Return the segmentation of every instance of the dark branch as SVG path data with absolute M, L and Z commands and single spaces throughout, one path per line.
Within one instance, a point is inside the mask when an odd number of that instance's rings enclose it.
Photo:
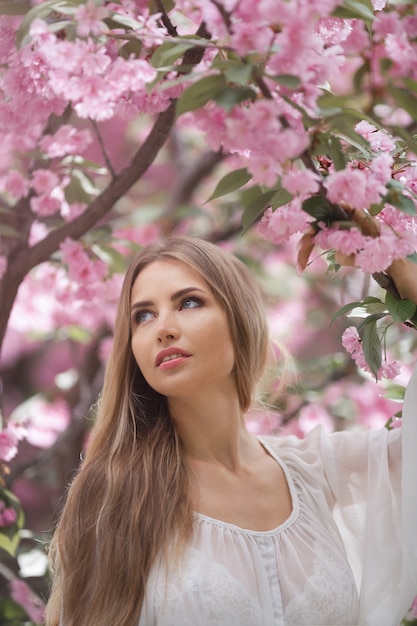
M 97 139 L 99 143 L 104 160 L 113 180 L 116 178 L 116 173 L 113 167 L 108 154 L 99 128 L 95 120 L 90 120 L 95 132 Z

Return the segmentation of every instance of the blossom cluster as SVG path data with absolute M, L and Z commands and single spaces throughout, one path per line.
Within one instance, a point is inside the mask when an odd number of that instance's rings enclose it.
M 365 371 L 365 372 L 372 373 L 365 357 L 361 339 L 358 331 L 356 327 L 350 326 L 344 332 L 342 336 L 342 344 L 347 351 L 352 357 L 359 367 Z M 400 372 L 401 367 L 400 363 L 396 360 L 389 361 L 384 359 L 377 374 L 378 381 L 382 378 L 391 379 L 395 378 Z
M 9 584 L 11 598 L 18 604 L 23 607 L 29 617 L 34 623 L 38 624 L 42 623 L 44 615 L 45 608 L 41 601 L 24 581 L 16 577 L 13 577 Z
M 394 166 L 394 159 L 392 155 L 396 145 L 391 135 L 387 132 L 379 130 L 368 122 L 362 121 L 354 129 L 368 141 L 375 152 L 373 157 L 365 166 L 361 160 L 350 161 L 343 170 L 337 170 L 330 164 L 323 183 L 327 193 L 327 199 L 334 204 L 348 205 L 352 208 L 362 209 L 374 206 L 382 206 L 375 217 L 378 224 L 378 233 L 363 232 L 357 225 L 352 224 L 351 228 L 340 228 L 337 223 L 329 225 L 323 222 L 317 221 L 318 230 L 313 242 L 324 250 L 334 249 L 346 256 L 355 255 L 355 266 L 369 273 L 385 270 L 397 258 L 402 258 L 416 251 L 417 243 L 417 220 L 414 215 L 401 212 L 384 199 L 388 193 L 389 185 L 396 181 L 403 185 L 409 198 L 414 198 L 417 182 L 417 163 L 411 163 L 397 173 Z M 282 176 L 282 184 L 290 193 L 297 194 L 290 202 L 273 211 L 269 208 L 265 213 L 258 226 L 260 232 L 267 238 L 278 244 L 289 239 L 292 234 L 307 232 L 314 218 L 302 211 L 302 202 L 317 190 L 316 174 L 308 170 L 294 168 Z
M 15 523 L 17 519 L 17 515 L 16 510 L 12 507 L 8 507 L 3 500 L 0 500 L 0 528 L 9 527 Z

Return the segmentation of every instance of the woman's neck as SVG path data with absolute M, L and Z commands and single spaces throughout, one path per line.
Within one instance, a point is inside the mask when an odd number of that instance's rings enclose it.
M 209 463 L 223 466 L 233 471 L 237 471 L 246 461 L 253 446 L 254 438 L 247 432 L 244 416 L 240 408 L 237 396 L 229 396 L 213 398 L 203 403 L 200 398 L 194 401 L 190 399 L 177 399 L 169 402 L 170 413 L 185 450 L 186 455 L 192 465 Z

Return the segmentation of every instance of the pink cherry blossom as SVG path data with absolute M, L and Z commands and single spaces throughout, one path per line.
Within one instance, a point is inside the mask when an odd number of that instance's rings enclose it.
M 29 188 L 28 182 L 20 172 L 16 170 L 11 170 L 6 173 L 0 182 L 0 186 L 8 193 L 15 198 L 20 198 L 26 196 L 28 192 Z
M 0 461 L 4 461 L 8 462 L 16 456 L 17 452 L 17 448 L 18 440 L 16 436 L 10 429 L 7 428 L 0 431 Z
M 331 415 L 324 407 L 317 403 L 311 403 L 304 407 L 302 407 L 299 413 L 298 425 L 303 435 L 307 434 L 309 432 L 315 427 L 320 424 L 323 426 L 325 431 L 331 433 L 334 429 L 333 420 Z
M 281 173 L 282 170 L 279 162 L 263 152 L 252 153 L 247 165 L 248 170 L 252 174 L 254 182 L 271 187 L 273 187 L 277 182 L 278 177 Z
M 345 169 L 331 173 L 324 182 L 327 189 L 327 194 L 330 201 L 336 203 L 345 202 L 356 208 L 363 208 L 366 206 L 364 199 L 366 191 L 367 181 L 366 175 L 363 170 L 356 169 L 349 167 Z
M 410 233 L 405 233 L 400 237 L 389 228 L 381 223 L 381 234 L 377 237 L 367 237 L 365 247 L 356 254 L 355 265 L 364 271 L 371 273 L 382 271 L 388 267 L 394 259 L 404 257 L 415 252 L 415 236 Z
M 15 509 L 11 507 L 6 507 L 5 503 L 0 499 L 0 527 L 7 527 L 12 525 L 16 522 L 17 518 L 17 514 Z
M 362 351 L 362 347 L 358 331 L 357 331 L 356 327 L 350 326 L 343 332 L 342 339 L 342 343 L 343 347 L 347 350 L 347 352 L 353 356 L 358 353 Z
M 81 37 L 86 37 L 89 35 L 98 36 L 106 29 L 106 25 L 102 20 L 107 17 L 108 13 L 105 7 L 96 4 L 95 0 L 88 0 L 85 4 L 81 4 L 77 9 L 75 13 L 75 18 L 77 21 L 77 34 Z
M 373 151 L 378 152 L 378 151 L 389 152 L 396 148 L 396 144 L 393 138 L 387 133 L 378 129 L 367 121 L 362 121 L 355 126 L 355 131 L 365 138 L 370 144 Z
M 366 361 L 361 340 L 357 328 L 351 326 L 345 330 L 342 336 L 342 345 L 352 357 L 358 366 L 366 372 L 371 373 L 370 367 Z M 397 377 L 401 370 L 401 365 L 397 360 L 390 361 L 383 359 L 381 366 L 377 374 L 378 381 L 382 378 L 393 379 Z
M 47 195 L 51 193 L 54 188 L 59 184 L 59 178 L 53 171 L 45 169 L 38 169 L 33 172 L 32 176 L 31 185 L 35 191 L 39 194 L 43 194 Z
M 372 0 L 372 4 L 375 11 L 382 11 L 386 5 L 387 4 L 387 0 Z
M 44 612 L 45 608 L 39 598 L 38 598 L 24 581 L 18 578 L 14 578 L 9 584 L 11 598 L 24 609 L 31 620 L 36 623 L 41 623 L 43 620 Z
M 7 269 L 7 259 L 5 256 L 1 255 L 0 256 L 0 280 L 1 280 L 5 273 Z
M 387 33 L 385 40 L 385 50 L 388 58 L 392 60 L 394 64 L 401 67 L 401 72 L 407 72 L 415 68 L 415 64 L 416 46 L 411 44 L 405 31 L 400 33 Z
M 301 209 L 301 204 L 298 198 L 294 198 L 289 204 L 279 207 L 274 211 L 270 208 L 267 209 L 258 225 L 258 231 L 267 239 L 272 241 L 277 244 L 288 241 L 291 236 L 296 233 L 305 231 L 312 220 L 310 216 Z
M 40 147 L 49 157 L 54 158 L 63 156 L 67 154 L 81 154 L 93 140 L 91 132 L 87 129 L 79 130 L 68 124 L 61 126 L 54 135 L 47 135 L 42 138 L 40 142 Z
M 31 208 L 33 212 L 42 217 L 47 217 L 55 214 L 59 211 L 61 203 L 59 199 L 55 197 L 48 195 L 39 195 L 41 196 L 32 197 L 30 201 Z
M 360 250 L 366 245 L 367 240 L 358 228 L 344 229 L 340 229 L 331 227 L 329 228 L 324 227 L 315 235 L 314 242 L 324 250 L 329 250 L 334 249 L 346 255 L 356 254 Z
M 413 600 L 408 617 L 410 619 L 417 619 L 417 597 Z
M 290 193 L 303 196 L 309 194 L 314 194 L 318 192 L 320 179 L 319 175 L 309 170 L 292 169 L 292 170 L 284 173 L 282 177 L 282 184 Z
M 376 41 L 383 41 L 387 35 L 392 34 L 397 34 L 402 32 L 402 26 L 399 14 L 396 12 L 381 12 L 376 15 L 372 25 L 373 35 Z

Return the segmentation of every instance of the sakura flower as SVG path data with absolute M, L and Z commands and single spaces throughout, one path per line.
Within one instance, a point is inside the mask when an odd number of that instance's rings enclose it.
M 60 127 L 54 135 L 47 135 L 42 138 L 40 142 L 40 147 L 49 157 L 54 158 L 63 156 L 67 154 L 81 154 L 93 140 L 91 132 L 87 129 L 79 130 L 68 124 L 67 124 Z
M 413 601 L 408 615 L 409 619 L 417 619 L 417 596 Z
M 364 198 L 366 191 L 366 174 L 361 170 L 350 168 L 345 169 L 331 173 L 327 178 L 325 182 L 328 198 L 332 202 L 339 203 L 343 201 L 356 208 L 365 208 Z
M 0 527 L 7 527 L 12 525 L 16 522 L 17 518 L 17 514 L 15 509 L 11 507 L 6 507 L 5 503 L 0 499 Z
M 75 18 L 78 22 L 77 27 L 77 34 L 81 37 L 86 37 L 90 35 L 97 36 L 101 34 L 105 30 L 106 26 L 102 20 L 108 15 L 107 10 L 102 6 L 96 4 L 95 0 L 89 0 L 84 4 L 80 4 L 75 13 Z
M 15 577 L 9 584 L 11 598 L 24 609 L 31 620 L 36 623 L 40 623 L 43 621 L 44 611 L 45 608 L 40 600 L 33 592 L 25 582 Z
M 282 181 L 283 186 L 291 193 L 300 195 L 313 194 L 318 192 L 320 179 L 319 175 L 310 170 L 299 170 L 295 169 L 283 174 Z
M 14 433 L 10 429 L 6 428 L 0 432 L 0 461 L 4 461 L 8 462 L 16 456 L 17 452 L 18 439 Z
M 5 191 L 15 198 L 19 198 L 23 197 L 27 195 L 29 186 L 27 180 L 23 177 L 21 173 L 16 170 L 10 170 L 4 177 L 1 182 L 1 186 L 3 187 Z
M 279 162 L 276 160 L 271 158 L 268 154 L 262 153 L 252 153 L 247 165 L 249 172 L 253 175 L 253 179 L 260 184 L 272 187 L 276 184 L 278 176 L 281 172 L 281 168 Z
M 34 171 L 32 176 L 31 185 L 35 191 L 39 194 L 43 194 L 47 195 L 51 193 L 54 188 L 59 184 L 59 179 L 57 175 L 53 172 L 49 170 L 45 169 L 39 169 Z
M 355 265 L 366 272 L 372 273 L 382 271 L 388 267 L 394 259 L 405 257 L 415 251 L 415 237 L 411 234 L 406 233 L 401 237 L 397 236 L 391 229 L 381 225 L 381 234 L 377 237 L 367 237 L 365 247 L 356 254 Z
M 258 230 L 265 238 L 278 244 L 288 240 L 293 234 L 304 231 L 308 228 L 309 222 L 313 219 L 301 209 L 300 203 L 298 199 L 294 199 L 291 203 L 280 207 L 274 211 L 270 208 L 267 209 L 258 225 Z
M 0 280 L 1 280 L 5 273 L 7 269 L 7 259 L 5 256 L 1 256 L 0 254 Z
M 329 228 L 323 227 L 316 235 L 314 239 L 315 243 L 320 246 L 324 250 L 329 250 L 334 249 L 343 254 L 346 255 L 356 254 L 366 243 L 367 239 L 362 234 L 358 228 L 353 228 L 345 230 L 334 228 Z
M 368 141 L 373 151 L 377 151 L 390 152 L 396 148 L 395 140 L 387 133 L 378 129 L 367 121 L 363 120 L 355 126 L 355 131 Z
M 387 0 L 372 0 L 372 4 L 375 11 L 382 11 L 385 7 L 387 3 Z
M 358 331 L 355 327 L 348 327 L 344 332 L 342 336 L 342 345 L 351 356 L 358 366 L 366 372 L 371 373 L 370 368 L 366 360 L 361 340 Z M 377 379 L 380 380 L 381 378 L 392 379 L 396 377 L 400 373 L 401 369 L 400 363 L 395 360 L 390 362 L 386 360 L 383 360 L 377 374 Z
M 413 66 L 413 61 L 416 53 L 415 46 L 412 46 L 405 31 L 400 33 L 388 33 L 385 39 L 385 49 L 388 56 L 395 64 L 400 65 L 403 72 L 409 71 Z
M 30 204 L 33 212 L 42 217 L 45 217 L 53 215 L 57 213 L 60 207 L 60 201 L 56 198 L 51 196 L 45 195 L 41 195 L 36 197 L 31 198 Z
M 342 336 L 342 344 L 346 351 L 353 356 L 357 353 L 362 351 L 362 347 L 358 331 L 357 331 L 356 327 L 350 326 L 344 332 Z
M 393 379 L 397 377 L 401 372 L 401 363 L 396 360 L 390 361 L 392 362 L 383 361 L 381 365 L 380 373 L 381 377 L 388 379 Z
M 391 171 L 390 166 L 392 161 L 390 155 L 378 155 L 370 165 L 369 169 L 359 169 L 351 165 L 342 170 L 331 172 L 325 180 L 325 184 L 329 201 L 337 203 L 345 202 L 356 208 L 362 209 L 371 206 L 369 205 L 379 203 L 386 192 L 386 183 L 391 177 Z

